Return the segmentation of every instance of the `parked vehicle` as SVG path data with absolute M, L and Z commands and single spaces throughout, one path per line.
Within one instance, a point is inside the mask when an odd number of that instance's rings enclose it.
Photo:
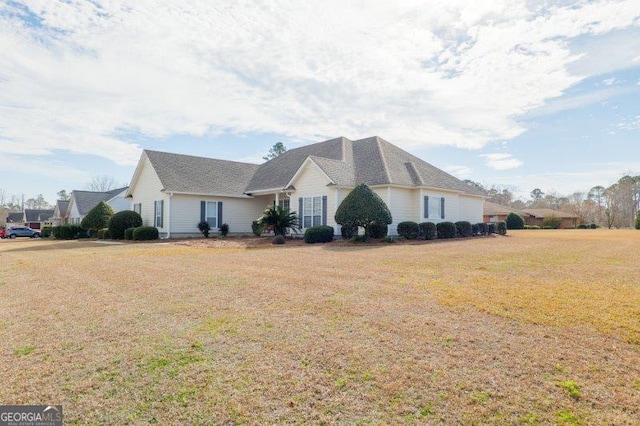
M 17 226 L 15 227 L 8 227 L 5 232 L 6 232 L 5 238 L 9 238 L 14 239 L 17 237 L 22 237 L 39 238 L 41 235 L 39 231 L 31 229 L 32 228 L 21 226 Z
M 4 228 L 0 228 L 0 238 L 2 239 L 6 238 L 6 230 Z

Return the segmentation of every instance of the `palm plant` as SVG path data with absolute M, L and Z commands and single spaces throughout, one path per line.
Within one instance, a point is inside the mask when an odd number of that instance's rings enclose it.
M 279 206 L 269 206 L 264 211 L 258 222 L 264 226 L 272 228 L 275 235 L 280 235 L 285 236 L 287 229 L 291 229 L 296 233 L 298 229 L 298 219 L 297 214 Z

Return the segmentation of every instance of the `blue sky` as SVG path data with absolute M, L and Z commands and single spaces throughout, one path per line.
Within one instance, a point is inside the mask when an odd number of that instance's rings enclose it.
M 535 188 L 566 195 L 598 185 L 607 186 L 626 173 L 640 174 L 640 2 L 636 0 L 552 1 L 432 1 L 373 2 L 328 0 L 320 3 L 288 1 L 205 2 L 140 0 L 123 5 L 113 1 L 0 0 L 0 188 L 6 196 L 24 194 L 27 199 L 41 193 L 52 203 L 58 190 L 84 189 L 93 176 L 106 175 L 128 184 L 142 148 L 258 163 L 274 143 L 283 142 L 289 149 L 339 136 L 355 139 L 378 135 L 458 177 L 490 185 L 507 186 L 524 198 Z

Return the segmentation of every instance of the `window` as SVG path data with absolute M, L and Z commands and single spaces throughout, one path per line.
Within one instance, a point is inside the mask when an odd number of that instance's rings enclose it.
M 282 209 L 286 210 L 290 210 L 290 201 L 289 199 L 285 199 L 283 200 L 279 200 L 279 205 Z
M 141 215 L 142 213 L 142 204 L 140 203 L 135 203 L 133 206 L 133 211 Z
M 212 229 L 217 228 L 223 223 L 222 216 L 222 202 L 210 201 L 201 201 L 201 221 L 205 221 L 209 224 Z
M 315 196 L 313 197 L 309 197 L 299 198 L 299 217 L 301 221 L 302 228 L 308 228 L 314 226 L 326 225 L 326 208 L 327 196 Z
M 159 200 L 154 202 L 154 226 L 161 228 L 163 227 L 163 200 Z
M 424 213 L 423 215 L 425 219 L 445 219 L 445 197 L 436 197 L 424 196 Z

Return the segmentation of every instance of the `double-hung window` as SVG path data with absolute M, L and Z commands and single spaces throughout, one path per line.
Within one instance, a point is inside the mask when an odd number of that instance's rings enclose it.
M 222 202 L 218 201 L 201 201 L 201 221 L 206 221 L 209 225 L 211 229 L 218 228 L 223 223 L 222 216 Z
M 314 226 L 318 226 L 326 224 L 326 210 L 327 196 L 314 196 L 312 197 L 305 197 L 299 198 L 299 216 L 302 228 L 308 228 Z
M 142 203 L 135 203 L 133 206 L 133 211 L 141 215 L 142 213 Z
M 440 220 L 445 218 L 445 198 L 443 197 L 424 196 L 424 212 L 423 216 L 425 219 L 436 220 Z
M 163 216 L 164 210 L 163 208 L 164 204 L 163 200 L 159 200 L 154 202 L 154 226 L 160 228 L 164 227 L 163 226 Z

